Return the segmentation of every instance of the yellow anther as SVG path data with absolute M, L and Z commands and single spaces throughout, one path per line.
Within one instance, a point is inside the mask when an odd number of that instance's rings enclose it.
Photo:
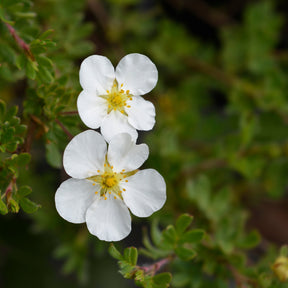
M 106 90 L 107 94 L 109 94 L 111 92 L 108 90 Z
M 95 183 L 94 183 L 91 185 L 95 186 Z
M 97 170 L 98 173 L 100 173 L 100 170 Z
M 126 171 L 124 170 L 126 169 L 122 169 L 122 172 Z
M 128 105 L 127 104 L 127 108 L 130 108 L 132 106 Z
M 114 200 L 115 199 L 118 197 L 114 196 Z
M 128 182 L 128 180 L 125 180 L 125 182 Z
M 105 167 L 108 165 L 105 163 L 104 166 Z
M 111 191 L 109 191 L 109 194 L 111 194 Z
M 123 187 L 123 191 L 126 191 L 125 187 L 124 189 Z
M 123 83 L 119 86 L 123 87 Z
M 105 195 L 104 200 L 107 200 L 107 197 Z
M 120 93 L 124 93 L 124 90 L 122 89 L 121 88 Z
M 127 96 L 130 92 L 130 90 L 126 90 L 126 91 Z
M 96 191 L 95 194 L 98 194 L 98 191 Z
M 111 167 L 112 170 L 113 168 L 113 166 L 109 166 Z

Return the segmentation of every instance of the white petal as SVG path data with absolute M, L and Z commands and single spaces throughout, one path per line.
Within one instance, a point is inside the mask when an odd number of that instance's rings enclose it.
M 69 143 L 65 149 L 63 158 L 63 162 L 64 168 L 67 174 L 74 178 L 82 179 L 98 174 L 97 170 L 103 170 L 103 166 L 105 161 L 105 157 L 107 149 L 106 143 L 103 137 L 98 132 L 91 130 L 87 130 L 75 136 Z
M 110 90 L 113 84 L 115 77 L 115 71 L 113 66 L 109 59 L 106 57 L 98 55 L 92 55 L 83 60 L 80 67 L 79 78 L 80 76 L 80 83 L 83 89 L 89 91 L 94 92 L 98 92 L 98 96 L 99 95 L 107 94 L 105 90 Z
M 91 92 L 84 90 L 83 90 L 78 97 L 77 102 L 77 106 L 80 118 L 84 123 L 84 124 L 90 128 L 95 129 L 96 129 L 100 127 L 101 123 L 107 114 L 107 107 L 108 109 L 107 101 L 101 97 L 97 96 L 96 92 Z
M 130 100 L 126 103 L 128 104 L 125 108 L 125 110 L 128 115 L 128 122 L 134 127 L 139 130 L 143 130 L 147 131 L 152 129 L 155 123 L 155 108 L 153 104 L 149 101 L 144 100 L 141 96 L 134 96 L 130 102 Z M 130 108 L 126 108 L 127 106 L 131 106 Z
M 121 133 L 113 137 L 109 143 L 108 152 L 107 154 L 109 163 L 113 166 L 113 170 L 116 172 L 121 172 L 122 168 L 126 170 L 126 172 L 138 169 L 147 159 L 149 154 L 149 149 L 146 144 L 142 144 L 136 145 L 134 141 L 132 141 L 130 134 L 125 133 Z
M 108 197 L 106 201 L 102 198 L 101 198 L 93 203 L 88 209 L 86 215 L 86 221 L 88 229 L 90 233 L 96 236 L 101 240 L 108 241 L 118 241 L 123 239 L 130 233 L 131 229 L 131 217 L 128 209 L 122 200 L 118 199 L 113 199 L 113 197 Z
M 104 119 L 101 125 L 101 132 L 107 142 L 109 142 L 116 134 L 123 133 L 127 133 L 131 135 L 133 141 L 137 142 L 136 141 L 138 134 L 135 128 L 131 126 L 128 122 L 127 117 L 118 111 L 111 111 Z
M 118 64 L 116 68 L 116 78 L 119 85 L 123 84 L 124 91 L 129 90 L 132 95 L 143 95 L 151 91 L 155 87 L 158 80 L 158 73 L 157 69 L 155 65 L 147 56 L 136 53 L 132 53 L 134 54 L 129 54 L 122 58 Z
M 97 187 L 92 185 L 90 181 L 86 180 L 82 180 L 70 178 L 62 183 L 56 192 L 55 197 L 56 210 L 60 215 L 62 217 L 66 220 L 73 223 L 81 223 L 85 222 L 85 218 L 86 212 L 88 208 L 93 202 L 97 197 L 95 194 Z
M 148 217 L 154 212 L 160 209 L 164 204 L 166 200 L 166 186 L 165 182 L 163 178 L 156 170 L 152 169 L 146 169 L 138 172 L 132 176 L 127 178 L 128 182 L 124 182 L 124 181 L 120 184 L 122 189 L 126 189 L 126 191 L 122 193 L 123 199 L 125 203 L 134 215 L 141 217 Z

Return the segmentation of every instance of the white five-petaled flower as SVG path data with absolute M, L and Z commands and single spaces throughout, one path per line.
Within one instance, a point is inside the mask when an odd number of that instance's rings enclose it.
M 107 145 L 102 135 L 95 131 L 91 130 L 87 130 L 75 136 L 67 146 L 64 152 L 63 163 L 66 172 L 71 178 L 63 182 L 57 190 L 55 196 L 56 208 L 59 214 L 66 220 L 73 223 L 82 223 L 86 222 L 89 232 L 102 240 L 109 241 L 119 241 L 128 235 L 131 230 L 131 217 L 128 208 L 135 215 L 139 217 L 147 217 L 162 207 L 166 200 L 166 185 L 162 176 L 154 169 L 137 170 L 148 158 L 149 153 L 147 144 L 141 144 L 137 145 L 131 138 L 130 134 L 122 133 L 117 135 L 112 138 L 107 149 Z
M 129 54 L 122 58 L 115 69 L 109 59 L 103 56 L 97 55 L 93 55 L 86 58 L 82 63 L 80 69 L 80 83 L 83 89 L 78 98 L 77 103 L 78 110 L 80 117 L 87 127 L 94 129 L 100 128 L 103 136 L 108 142 L 116 134 L 125 132 L 130 134 L 134 142 L 138 136 L 137 130 L 151 130 L 155 123 L 155 106 L 150 102 L 145 100 L 140 96 L 149 92 L 155 87 L 158 80 L 158 72 L 156 66 L 147 56 L 137 53 Z

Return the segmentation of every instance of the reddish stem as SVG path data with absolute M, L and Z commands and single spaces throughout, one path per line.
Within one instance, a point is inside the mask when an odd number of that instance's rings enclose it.
M 163 259 L 162 259 L 148 266 L 143 266 L 138 268 L 142 269 L 145 273 L 146 274 L 150 274 L 150 273 L 154 275 L 157 272 L 164 266 L 169 263 L 175 258 L 171 256 L 168 257 Z
M 66 111 L 59 113 L 62 115 L 74 115 L 78 114 L 78 111 L 76 110 L 74 111 Z
M 30 49 L 30 46 L 21 38 L 19 36 L 16 32 L 15 30 L 10 24 L 6 23 L 5 23 L 10 33 L 20 48 L 24 50 L 25 54 L 33 61 L 35 61 L 35 59 Z
M 69 131 L 63 124 L 62 122 L 57 119 L 55 119 L 55 121 L 61 128 L 63 130 L 70 140 L 74 137 L 73 136 Z

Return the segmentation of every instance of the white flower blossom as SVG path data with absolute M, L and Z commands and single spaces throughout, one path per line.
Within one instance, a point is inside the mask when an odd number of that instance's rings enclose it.
M 129 54 L 122 58 L 115 69 L 109 59 L 103 56 L 97 55 L 93 55 L 88 57 L 82 62 L 79 73 L 80 81 L 83 90 L 78 97 L 77 102 L 78 111 L 81 119 L 87 127 L 94 129 L 100 128 L 103 136 L 108 142 L 116 134 L 125 132 L 130 134 L 135 142 L 138 136 L 137 130 L 151 130 L 155 123 L 155 106 L 150 102 L 145 100 L 140 96 L 149 92 L 155 87 L 158 80 L 158 72 L 156 66 L 147 56 L 137 53 Z
M 75 136 L 67 146 L 64 152 L 63 162 L 64 168 L 68 175 L 72 177 L 61 184 L 56 192 L 55 198 L 56 208 L 59 214 L 66 220 L 73 223 L 82 223 L 86 222 L 89 232 L 102 240 L 109 241 L 119 241 L 128 235 L 131 230 L 131 217 L 128 208 L 135 215 L 139 217 L 147 217 L 162 207 L 166 200 L 166 185 L 162 176 L 154 169 L 137 170 L 148 158 L 149 150 L 146 144 L 135 144 L 130 135 L 126 133 L 118 134 L 112 138 L 107 149 L 107 145 L 102 135 L 95 131 L 91 130 L 87 130 Z

